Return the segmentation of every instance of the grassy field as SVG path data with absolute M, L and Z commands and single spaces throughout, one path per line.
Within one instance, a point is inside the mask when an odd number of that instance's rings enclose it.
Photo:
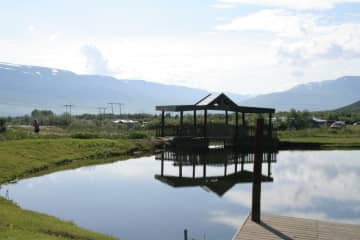
M 314 129 L 309 129 L 293 131 L 279 131 L 278 135 L 281 145 L 285 148 L 293 148 L 302 149 L 302 145 L 304 148 L 335 149 L 360 149 L 360 126 L 346 126 L 345 128 L 341 129 L 318 128 Z
M 72 168 L 87 165 L 108 162 L 126 158 L 138 151 L 146 152 L 150 150 L 151 146 L 150 142 L 146 140 L 106 139 L 77 139 L 69 138 L 47 139 L 40 138 L 38 139 L 31 139 L 0 141 L 0 184 L 10 181 L 30 176 L 42 174 L 67 168 Z M 105 235 L 94 233 L 78 227 L 72 223 L 59 220 L 55 218 L 38 213 L 21 209 L 11 202 L 0 197 L 0 239 L 76 239 L 83 240 L 100 239 L 113 239 Z

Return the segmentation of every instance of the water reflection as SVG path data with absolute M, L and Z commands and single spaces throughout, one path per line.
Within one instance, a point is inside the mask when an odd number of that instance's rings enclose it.
M 116 162 L 111 164 L 100 165 L 59 172 L 39 177 L 22 180 L 15 184 L 4 185 L 0 190 L 0 195 L 9 197 L 24 208 L 56 216 L 62 219 L 72 221 L 81 226 L 128 240 L 145 239 L 165 240 L 170 239 L 181 239 L 184 228 L 188 228 L 190 238 L 202 239 L 205 233 L 207 240 L 230 239 L 248 214 L 251 201 L 251 184 L 235 184 L 220 197 L 216 194 L 209 194 L 200 187 L 172 187 L 154 178 L 155 174 L 161 176 L 161 160 L 152 156 Z M 271 177 L 274 177 L 273 182 L 263 182 L 262 187 L 262 210 L 268 213 L 356 223 L 360 223 L 360 151 L 280 151 L 276 157 L 276 163 L 271 163 Z M 225 162 L 216 162 L 218 158 L 208 158 L 218 153 L 212 152 L 207 158 L 205 153 L 200 157 L 191 157 L 178 153 L 176 161 L 163 159 L 163 175 L 179 178 L 179 164 L 182 163 L 182 178 L 193 178 L 193 162 L 185 159 L 195 159 L 195 178 L 199 179 L 203 178 L 203 163 L 208 163 L 206 167 L 206 178 L 225 177 Z M 235 174 L 235 162 L 238 161 L 237 172 L 242 172 L 241 152 L 237 161 L 228 154 L 226 177 Z M 251 162 L 243 164 L 243 170 L 251 172 L 253 168 Z M 268 176 L 268 163 L 263 163 L 263 175 Z M 253 158 L 246 153 L 244 162 Z
M 211 191 L 219 196 L 222 196 L 234 186 L 240 183 L 251 183 L 253 179 L 253 172 L 244 169 L 245 164 L 252 164 L 255 158 L 255 154 L 250 152 L 238 152 L 227 148 L 211 149 L 200 151 L 189 151 L 170 149 L 158 151 L 155 156 L 155 159 L 161 161 L 160 174 L 155 174 L 155 179 L 176 188 L 183 187 L 194 187 L 199 186 L 207 191 Z M 263 153 L 262 158 L 263 163 L 267 165 L 267 175 L 262 175 L 262 182 L 271 182 L 274 180 L 271 176 L 271 165 L 276 162 L 276 158 L 277 152 L 273 151 Z M 178 175 L 169 175 L 165 173 L 164 165 L 164 161 L 171 162 L 173 166 L 178 168 Z M 206 170 L 210 167 L 215 167 L 223 169 L 221 175 L 209 175 Z M 183 176 L 183 168 L 191 168 L 191 176 Z M 196 174 L 198 167 L 202 173 L 198 177 Z

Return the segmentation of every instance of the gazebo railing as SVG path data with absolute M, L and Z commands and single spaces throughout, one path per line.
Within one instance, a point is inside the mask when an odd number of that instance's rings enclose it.
M 162 131 L 161 127 L 156 129 L 156 136 L 161 138 L 163 130 L 163 137 L 197 137 L 220 138 L 227 138 L 229 139 L 239 137 L 246 137 L 250 136 L 251 137 L 255 136 L 255 127 L 251 126 L 239 126 L 237 127 L 233 125 L 219 124 L 208 124 L 206 128 L 202 125 L 195 125 L 185 124 L 182 126 L 164 126 Z M 270 136 L 270 132 L 267 126 L 265 126 L 264 131 L 264 136 Z M 271 136 L 274 137 L 276 136 L 276 132 L 273 130 L 271 130 Z

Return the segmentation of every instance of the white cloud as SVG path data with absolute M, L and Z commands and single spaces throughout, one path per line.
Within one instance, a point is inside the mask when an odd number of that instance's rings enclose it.
M 108 75 L 111 73 L 108 66 L 108 60 L 104 58 L 104 57 L 101 52 L 96 46 L 90 45 L 86 45 L 81 48 L 81 52 L 86 59 L 86 72 L 91 74 Z
M 358 152 L 335 151 L 321 152 L 316 151 L 312 152 L 279 152 L 278 163 L 273 165 L 274 183 L 263 184 L 262 191 L 262 209 L 266 212 L 318 219 L 348 222 L 354 221 L 359 222 L 359 218 L 350 216 L 347 218 L 339 214 L 338 209 L 330 209 L 331 206 L 344 206 L 340 212 L 353 211 L 358 211 L 357 207 L 360 200 L 360 187 L 354 183 L 360 182 L 359 168 L 360 164 L 357 160 Z M 227 193 L 225 198 L 240 205 L 240 206 L 249 208 L 251 203 L 251 191 L 243 187 Z M 341 157 L 342 161 L 338 161 Z
M 302 69 L 306 64 L 313 63 L 320 60 L 343 59 L 350 59 L 360 57 L 360 23 L 349 23 L 333 24 L 327 23 L 323 17 L 312 14 L 302 13 L 298 13 L 291 11 L 274 9 L 272 10 L 262 10 L 252 14 L 242 17 L 235 18 L 231 22 L 216 26 L 217 31 L 243 31 L 264 32 L 271 36 L 271 41 L 269 41 L 269 46 L 274 52 L 279 62 L 289 64 L 293 69 L 294 76 L 302 77 L 303 73 Z
M 233 19 L 230 23 L 228 23 L 216 26 L 216 30 L 223 31 L 263 31 L 275 34 L 282 37 L 300 37 L 306 34 L 314 29 L 317 17 L 313 15 L 309 14 L 295 14 L 292 12 L 279 9 L 273 10 L 262 10 L 246 16 Z
M 265 7 L 271 7 L 291 9 L 302 10 L 322 10 L 331 9 L 335 7 L 336 5 L 346 3 L 359 3 L 360 0 L 219 0 L 219 4 L 233 4 L 231 5 L 240 4 L 255 5 Z
M 230 4 L 219 3 L 215 3 L 217 4 L 212 4 L 211 7 L 214 8 L 222 9 L 231 8 L 234 6 Z
M 33 25 L 29 25 L 28 28 L 29 33 L 30 32 L 34 32 L 36 29 L 37 28 Z
M 239 224 L 243 224 L 246 219 L 247 215 L 234 215 L 234 214 L 223 211 L 212 211 L 210 214 L 210 221 L 216 223 L 221 224 L 232 227 L 232 228 L 237 229 L 239 226 Z
M 50 41 L 54 41 L 58 39 L 60 39 L 58 38 L 62 35 L 61 34 L 60 32 L 55 32 L 51 34 L 50 33 L 49 39 Z

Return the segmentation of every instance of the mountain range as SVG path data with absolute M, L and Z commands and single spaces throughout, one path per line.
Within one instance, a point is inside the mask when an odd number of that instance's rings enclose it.
M 206 90 L 179 86 L 162 84 L 140 80 L 122 80 L 107 76 L 89 75 L 79 75 L 69 71 L 35 66 L 30 66 L 2 63 L 0 66 L 0 83 L 2 87 L 0 89 L 0 116 L 28 114 L 34 109 L 49 109 L 55 112 L 60 113 L 65 111 L 64 104 L 73 104 L 73 112 L 78 113 L 97 113 L 99 107 L 108 107 L 106 111 L 110 110 L 109 102 L 119 102 L 123 103 L 123 112 L 140 112 L 155 113 L 155 105 L 186 104 L 192 104 L 208 94 Z M 228 93 L 235 101 L 240 102 L 248 97 L 244 95 L 236 94 Z
M 360 112 L 360 101 L 358 101 L 356 102 L 351 104 L 335 110 L 335 111 L 342 112 Z
M 155 105 L 188 104 L 192 104 L 208 94 L 206 90 L 173 85 L 169 85 L 140 80 L 117 79 L 109 76 L 89 75 L 80 75 L 69 71 L 51 68 L 4 63 L 0 63 L 0 116 L 28 114 L 34 109 L 49 109 L 58 113 L 65 112 L 64 104 L 74 104 L 73 113 L 97 113 L 97 107 L 108 107 L 107 112 L 110 109 L 108 103 L 113 102 L 124 102 L 123 112 L 141 112 L 154 113 Z M 260 95 L 255 97 L 234 93 L 225 93 L 240 105 L 272 107 L 278 111 L 293 108 L 301 110 L 322 110 L 335 109 L 360 100 L 360 77 L 354 76 L 348 76 L 333 80 L 309 83 L 296 86 L 286 91 Z
M 318 111 L 325 110 L 331 110 L 345 106 L 354 102 L 360 100 L 360 76 L 346 76 L 333 80 L 329 80 L 298 85 L 288 90 L 284 91 L 261 95 L 240 102 L 245 105 L 250 105 L 269 107 L 275 107 L 277 111 L 293 109 L 302 110 Z

